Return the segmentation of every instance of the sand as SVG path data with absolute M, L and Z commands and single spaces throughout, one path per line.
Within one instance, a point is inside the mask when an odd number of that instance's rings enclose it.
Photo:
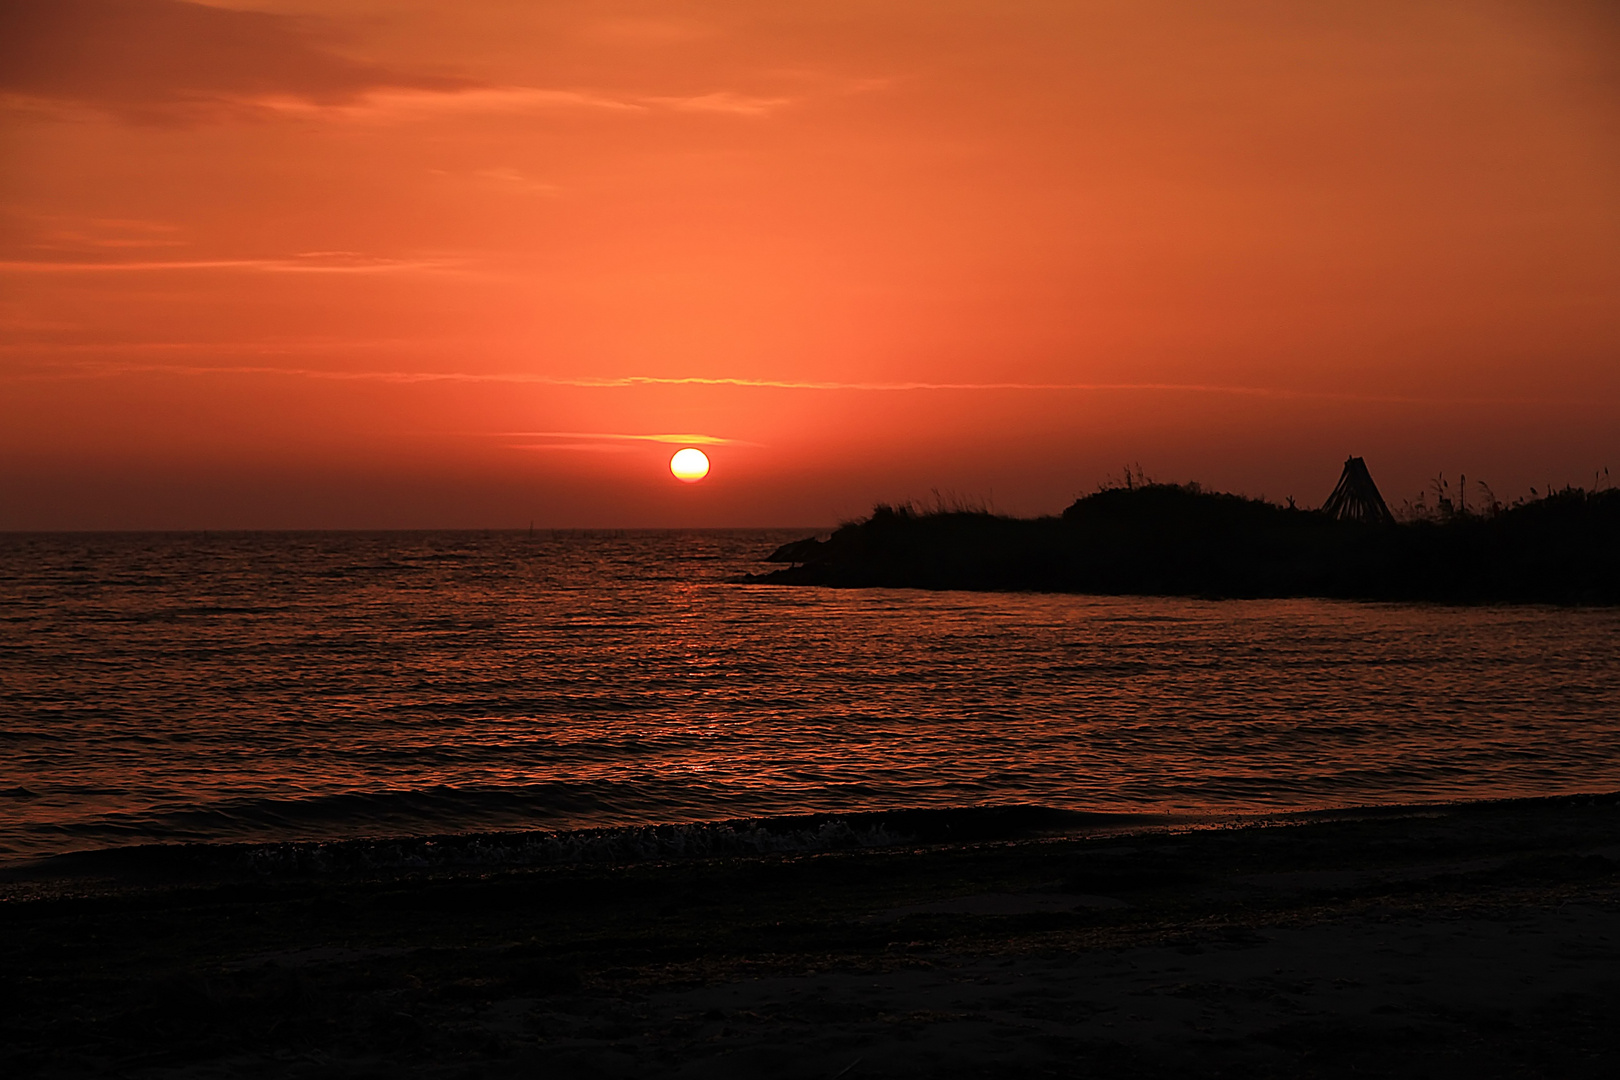
M 781 1078 L 891 1076 L 1612 1076 L 1620 1066 L 1620 800 L 1607 796 L 1303 817 L 1237 828 L 1171 829 L 783 856 L 521 868 L 262 876 L 209 867 L 92 873 L 50 862 L 6 875 L 0 918 L 0 1071 L 9 1076 L 725 1076 Z

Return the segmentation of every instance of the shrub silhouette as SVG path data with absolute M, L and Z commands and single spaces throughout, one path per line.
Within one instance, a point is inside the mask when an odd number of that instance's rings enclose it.
M 766 583 L 1238 597 L 1316 596 L 1365 599 L 1613 604 L 1620 601 L 1620 490 L 1587 491 L 1571 488 L 1494 512 L 1394 523 L 1334 519 L 1323 513 L 1185 485 L 1150 483 L 1108 488 L 1078 500 L 1056 517 L 1020 519 L 967 510 L 920 510 L 880 504 L 866 520 L 843 525 L 824 542 L 813 538 L 781 546 L 768 560 L 796 565 L 746 579 Z

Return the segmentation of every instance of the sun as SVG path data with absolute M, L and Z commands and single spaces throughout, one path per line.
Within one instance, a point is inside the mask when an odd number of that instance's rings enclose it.
M 678 479 L 687 483 L 695 483 L 703 479 L 710 471 L 710 463 L 708 458 L 701 450 L 688 447 L 677 451 L 670 460 L 670 471 Z

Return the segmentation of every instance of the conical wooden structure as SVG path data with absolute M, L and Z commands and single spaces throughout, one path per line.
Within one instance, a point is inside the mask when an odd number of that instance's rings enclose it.
M 1321 512 L 1337 520 L 1353 521 L 1370 524 L 1394 524 L 1394 518 L 1381 495 L 1367 468 L 1363 458 L 1350 456 L 1345 463 L 1340 479 L 1328 499 L 1321 508 Z

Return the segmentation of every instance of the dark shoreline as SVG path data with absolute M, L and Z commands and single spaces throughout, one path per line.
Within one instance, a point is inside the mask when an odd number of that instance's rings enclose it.
M 77 850 L 0 864 L 0 901 L 9 887 L 53 885 L 71 893 L 76 883 L 99 882 L 115 890 L 122 881 L 166 882 L 246 880 L 373 873 L 496 871 L 531 867 L 804 854 L 898 846 L 995 841 L 1064 835 L 1094 835 L 1140 827 L 1198 821 L 1225 821 L 1225 817 L 1069 810 L 1029 804 L 793 814 L 677 823 L 561 829 L 489 830 L 424 835 L 382 835 L 340 839 L 167 842 L 139 843 Z
M 1620 794 L 1311 812 L 1246 823 L 1146 823 L 1123 829 L 1018 810 L 967 835 L 793 851 L 615 857 L 541 865 L 335 866 L 244 873 L 239 866 L 39 863 L 7 872 L 0 919 L 0 1070 L 11 1076 L 705 1075 L 1318 1076 L 1364 1075 L 1605 1076 L 1620 1058 Z
M 1199 485 L 1150 484 L 1104 490 L 1078 500 L 1058 516 L 1022 519 L 980 511 L 878 506 L 867 519 L 843 525 L 824 540 L 811 537 L 780 546 L 765 558 L 787 567 L 739 579 L 752 584 L 1044 592 L 1246 599 L 1308 597 L 1331 599 L 1469 604 L 1534 604 L 1610 606 L 1620 603 L 1620 489 L 1569 489 L 1513 506 L 1402 522 L 1336 519 L 1326 514 L 1203 489 Z
M 525 869 L 762 857 L 794 857 L 891 848 L 920 848 L 1047 839 L 1082 839 L 1175 831 L 1274 827 L 1320 822 L 1412 817 L 1569 800 L 1620 800 L 1619 792 L 1445 800 L 1300 809 L 1190 812 L 1086 811 L 1023 803 L 791 814 L 656 824 L 545 829 L 503 829 L 423 834 L 388 834 L 272 840 L 151 841 L 87 848 L 0 862 L 0 902 L 25 896 L 109 894 L 135 888 L 391 875 L 483 874 Z

